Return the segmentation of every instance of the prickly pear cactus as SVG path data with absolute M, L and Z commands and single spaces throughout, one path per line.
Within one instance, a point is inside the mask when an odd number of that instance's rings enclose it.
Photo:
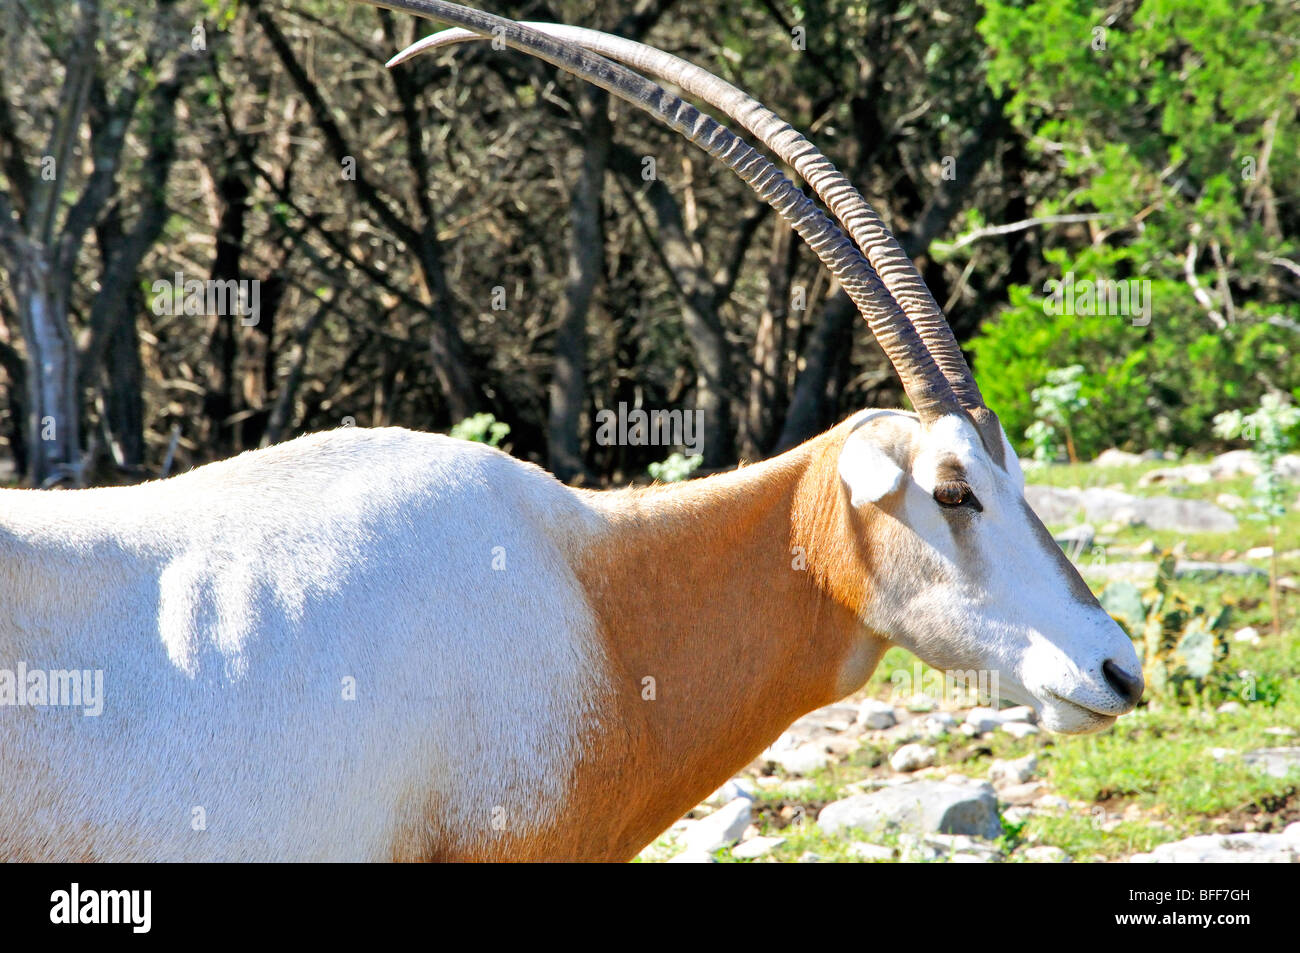
M 1145 678 L 1151 692 L 1172 695 L 1183 701 L 1189 693 L 1200 693 L 1221 670 L 1228 654 L 1227 629 L 1232 606 L 1226 604 L 1212 610 L 1202 605 L 1191 603 L 1173 588 L 1175 557 L 1167 552 L 1160 561 L 1155 585 L 1144 595 L 1131 583 L 1119 582 L 1108 585 L 1099 598 L 1102 605 L 1139 644 Z

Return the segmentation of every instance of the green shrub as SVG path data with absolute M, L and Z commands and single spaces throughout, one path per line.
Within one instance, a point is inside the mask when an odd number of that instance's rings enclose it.
M 662 462 L 652 462 L 647 469 L 651 478 L 662 482 L 677 482 L 687 479 L 692 472 L 701 465 L 704 458 L 700 455 L 685 456 L 679 452 L 675 452 Z
M 491 413 L 478 413 L 455 424 L 448 433 L 451 437 L 483 443 L 496 447 L 510 433 L 510 426 L 503 422 L 498 422 Z
M 1051 370 L 1081 364 L 1077 397 L 1087 403 L 1070 412 L 1071 431 L 1078 457 L 1087 460 L 1113 445 L 1139 451 L 1149 448 L 1217 448 L 1223 445 L 1212 433 L 1208 422 L 1226 407 L 1256 405 L 1265 391 L 1264 377 L 1293 394 L 1300 393 L 1300 363 L 1291 358 L 1296 333 L 1242 312 L 1241 320 L 1220 332 L 1210 325 L 1184 283 L 1154 279 L 1150 287 L 1155 311 L 1147 327 L 1134 326 L 1130 317 L 1119 315 L 1047 314 L 1042 296 L 1026 285 L 1011 288 L 1009 308 L 987 321 L 970 341 L 979 386 L 1021 454 L 1028 457 L 1034 447 L 1025 433 L 1038 418 L 1033 393 L 1047 383 Z M 1123 277 L 1131 267 L 1122 254 L 1091 248 L 1072 261 L 1059 252 L 1047 252 L 1063 273 Z
M 1036 408 L 1036 421 L 1025 430 L 1025 436 L 1033 448 L 1033 460 L 1042 463 L 1054 462 L 1058 458 L 1062 437 L 1070 463 L 1078 462 L 1073 439 L 1072 423 L 1075 416 L 1088 405 L 1088 399 L 1080 395 L 1082 385 L 1080 380 L 1085 368 L 1076 364 L 1065 368 L 1049 370 L 1046 375 L 1047 383 L 1031 392 L 1031 399 Z

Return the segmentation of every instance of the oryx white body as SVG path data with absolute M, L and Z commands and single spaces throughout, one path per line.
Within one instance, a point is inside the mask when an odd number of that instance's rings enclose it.
M 9 491 L 0 494 L 0 668 L 102 669 L 105 707 L 97 718 L 75 709 L 0 706 L 0 859 L 388 859 L 405 832 L 432 818 L 454 832 L 482 831 L 498 807 L 510 823 L 559 807 L 577 741 L 573 725 L 596 714 L 604 671 L 590 615 L 561 550 L 594 520 L 574 493 L 535 468 L 473 443 L 399 430 L 342 429 L 218 463 L 170 480 L 135 487 L 65 492 Z M 355 700 L 344 700 L 345 678 L 355 678 Z

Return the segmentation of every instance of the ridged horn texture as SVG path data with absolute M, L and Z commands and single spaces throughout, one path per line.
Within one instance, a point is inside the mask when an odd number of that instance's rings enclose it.
M 947 321 L 917 269 L 877 213 L 841 172 L 809 141 L 782 118 L 742 90 L 697 65 L 651 46 L 596 30 L 551 23 L 524 21 L 521 25 L 614 59 L 634 69 L 671 83 L 726 114 L 753 134 L 769 149 L 796 170 L 844 226 L 906 316 L 910 319 L 962 406 L 969 409 L 983 408 L 982 396 Z M 420 40 L 390 59 L 390 67 L 424 51 L 483 38 L 469 31 L 453 28 Z
M 961 412 L 961 404 L 910 321 L 906 318 L 871 266 L 845 234 L 768 160 L 724 126 L 636 72 L 575 45 L 510 20 L 440 0 L 364 0 L 372 5 L 419 15 L 458 26 L 544 60 L 649 113 L 731 169 L 784 218 L 826 265 L 862 314 L 901 379 L 905 392 L 924 422 L 944 415 Z

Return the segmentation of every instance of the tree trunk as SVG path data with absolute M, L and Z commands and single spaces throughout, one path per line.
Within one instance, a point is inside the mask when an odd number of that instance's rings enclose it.
M 586 475 L 581 446 L 580 421 L 586 398 L 586 338 L 587 318 L 594 289 L 603 270 L 604 250 L 602 191 L 611 135 L 607 93 L 585 85 L 579 93 L 578 105 L 586 133 L 580 169 L 571 195 L 568 267 L 562 312 L 556 338 L 553 376 L 549 388 L 548 452 L 551 471 L 560 479 L 567 482 Z
M 843 291 L 839 290 L 824 305 L 804 351 L 804 369 L 798 378 L 774 452 L 780 453 L 806 440 L 821 430 L 826 422 L 825 397 L 829 383 L 835 371 L 836 348 L 858 318 L 856 307 Z
M 206 332 L 208 344 L 205 370 L 206 390 L 203 400 L 203 414 L 206 421 L 209 448 L 215 457 L 224 457 L 243 449 L 239 444 L 239 428 L 234 425 L 233 417 L 242 405 L 242 394 L 236 386 L 235 368 L 238 343 L 235 325 L 241 318 L 228 306 L 226 312 L 208 315 Z M 215 282 L 236 282 L 240 280 L 240 261 L 245 238 L 245 223 L 250 192 L 245 150 L 252 148 L 250 142 L 236 143 L 235 154 L 223 160 L 224 166 L 214 178 L 217 207 L 216 249 L 208 280 Z
M 772 443 L 777 411 L 782 401 L 780 374 L 785 347 L 793 270 L 797 257 L 794 231 L 781 224 L 774 228 L 768 265 L 766 304 L 760 319 L 755 341 L 754 364 L 750 372 L 749 390 L 744 425 L 741 437 L 741 455 L 748 459 L 761 459 Z
M 66 300 L 56 287 L 56 279 L 46 261 L 29 245 L 28 253 L 17 263 L 15 289 L 27 354 L 28 454 L 28 476 L 33 486 L 41 487 L 65 480 L 80 483 L 79 413 L 76 382 L 76 352 L 66 310 Z
M 115 322 L 110 332 L 107 348 L 107 373 L 104 397 L 104 422 L 114 459 L 119 467 L 131 473 L 142 473 L 145 461 L 144 412 L 142 393 L 143 373 L 136 321 L 132 319 Z M 132 314 L 145 306 L 138 289 L 131 289 L 127 313 Z

